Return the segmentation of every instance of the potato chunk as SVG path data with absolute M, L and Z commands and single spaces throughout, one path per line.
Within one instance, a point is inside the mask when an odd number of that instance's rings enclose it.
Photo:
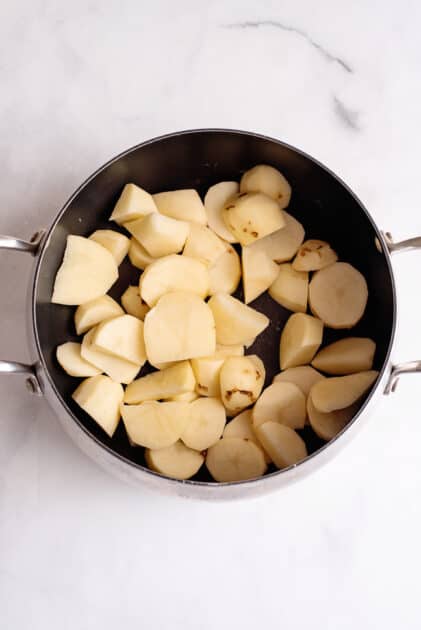
M 117 383 L 107 376 L 101 375 L 97 375 L 84 380 L 73 393 L 72 397 L 77 404 L 89 415 L 93 418 L 102 429 L 112 438 L 120 419 L 120 406 L 122 402 L 124 393 L 121 384 Z
M 304 366 L 301 366 L 289 368 L 274 377 L 273 382 L 288 382 L 293 383 L 298 386 L 305 396 L 307 397 L 313 385 L 321 380 L 323 380 L 325 377 L 312 367 L 308 365 Z
M 131 264 L 135 267 L 142 270 L 146 269 L 147 266 L 157 260 L 157 259 L 149 255 L 143 246 L 133 237 L 132 237 L 130 241 L 129 251 L 128 254 Z
M 138 286 L 129 286 L 126 290 L 121 297 L 121 302 L 123 306 L 127 313 L 142 320 L 143 321 L 146 314 L 150 309 L 148 305 L 141 299 L 139 290 Z
M 314 405 L 320 412 L 327 413 L 340 409 L 347 408 L 360 399 L 370 388 L 378 377 L 378 371 L 371 370 L 345 376 L 327 378 L 313 385 L 310 394 Z
M 291 266 L 297 271 L 312 271 L 319 270 L 337 261 L 338 257 L 335 251 L 331 248 L 329 244 L 323 241 L 313 239 L 304 242 L 299 249 L 295 258 Z
M 77 334 L 80 335 L 84 333 L 104 320 L 116 317 L 124 314 L 124 312 L 120 305 L 108 295 L 105 295 L 85 303 L 79 306 L 78 307 L 75 312 L 75 326 Z
M 214 264 L 222 255 L 228 251 L 227 243 L 223 241 L 210 229 L 205 226 L 191 222 L 190 228 L 183 252 L 183 255 L 200 260 L 208 266 Z
M 221 293 L 217 293 L 211 297 L 208 304 L 212 311 L 215 321 L 217 342 L 223 344 L 229 345 L 234 344 L 244 344 L 248 343 L 260 334 L 269 324 L 269 320 L 265 315 L 246 305 L 229 295 Z
M 148 374 L 136 380 L 127 387 L 125 393 L 124 402 L 128 404 L 137 404 L 145 401 L 167 399 L 179 394 L 193 391 L 195 389 L 196 381 L 191 365 L 188 361 L 183 361 L 162 370 Z
M 215 480 L 219 482 L 234 482 L 257 478 L 263 475 L 266 471 L 267 467 L 262 449 L 255 443 L 245 439 L 232 437 L 220 440 L 208 449 L 206 460 L 206 465 L 210 473 Z
M 153 195 L 153 199 L 160 213 L 166 216 L 185 221 L 198 223 L 203 225 L 207 225 L 207 218 L 204 206 L 196 190 L 192 189 L 184 189 L 164 192 Z
M 111 253 L 118 267 L 121 264 L 123 260 L 128 253 L 130 241 L 126 236 L 113 230 L 96 230 L 89 238 L 103 246 Z
M 156 213 L 152 213 L 143 218 L 131 222 L 125 223 L 125 227 L 143 247 L 150 256 L 157 258 L 180 252 L 184 247 L 189 231 L 189 225 L 186 221 L 181 221 Z
M 200 398 L 190 403 L 190 419 L 183 432 L 181 438 L 185 445 L 198 451 L 202 451 L 208 448 L 217 442 L 223 433 L 226 421 L 226 415 L 224 407 L 219 399 L 215 398 Z
M 241 268 L 240 259 L 237 253 L 233 247 L 228 246 L 227 250 L 212 264 L 208 267 L 209 277 L 209 295 L 213 295 L 217 293 L 226 293 L 230 294 L 234 293 L 238 286 L 241 276 Z
M 355 404 L 347 408 L 337 410 L 327 413 L 320 412 L 315 407 L 310 394 L 307 400 L 307 411 L 311 427 L 318 436 L 322 439 L 328 441 L 334 438 L 338 433 L 344 429 L 346 425 L 350 422 L 357 412 L 359 407 L 358 403 Z
M 246 409 L 232 419 L 230 422 L 226 424 L 222 438 L 241 438 L 253 442 L 264 451 L 264 455 L 266 463 L 271 463 L 271 458 L 264 450 L 258 439 L 253 427 L 252 414 L 252 409 Z
M 256 433 L 263 446 L 277 467 L 281 469 L 295 464 L 307 457 L 307 451 L 305 443 L 299 435 L 292 429 L 287 426 L 271 421 L 269 421 L 257 427 Z
M 237 239 L 227 227 L 222 217 L 222 210 L 227 200 L 239 192 L 239 183 L 230 181 L 228 182 L 221 182 L 214 185 L 209 188 L 204 199 L 204 203 L 209 227 L 221 238 L 230 243 L 236 243 Z
M 145 457 L 148 467 L 154 471 L 172 478 L 184 480 L 193 477 L 201 467 L 205 459 L 202 454 L 185 446 L 181 441 L 180 440 L 168 447 L 160 449 L 147 449 L 145 452 Z
M 159 449 L 168 447 L 178 441 L 185 428 L 190 421 L 190 404 L 183 402 L 163 402 L 149 401 L 136 405 L 121 405 L 121 413 L 128 437 L 136 445 L 143 446 L 150 449 Z
M 279 266 L 277 275 L 274 281 L 269 288 L 269 293 L 271 297 L 281 305 L 294 312 L 301 312 L 305 313 L 307 309 L 308 289 L 309 281 L 308 272 L 301 271 L 297 271 L 288 263 L 284 263 Z
M 81 343 L 67 342 L 58 346 L 56 352 L 57 361 L 66 373 L 74 377 L 88 377 L 98 375 L 102 371 L 82 358 L 81 353 Z
M 345 375 L 372 369 L 376 345 L 372 339 L 366 338 L 350 337 L 333 343 L 320 350 L 312 361 L 312 365 L 318 369 L 329 374 L 336 375 Z
M 286 208 L 290 202 L 291 192 L 291 186 L 285 177 L 274 167 L 267 165 L 257 165 L 244 173 L 241 179 L 240 188 L 240 192 L 260 192 L 265 194 L 277 201 L 281 208 Z
M 219 357 L 215 355 L 207 357 L 202 357 L 190 360 L 197 381 L 196 388 L 197 393 L 202 396 L 213 397 L 219 397 L 220 393 L 220 370 L 226 359 L 226 357 Z
M 242 259 L 243 281 L 244 297 L 246 305 L 247 304 L 257 298 L 269 288 L 275 280 L 278 274 L 278 265 L 262 250 L 258 249 L 256 250 L 249 246 L 242 247 Z
M 250 249 L 264 251 L 274 262 L 279 263 L 290 261 L 295 255 L 304 239 L 304 227 L 295 218 L 285 211 L 283 211 L 283 216 L 286 224 L 280 229 L 265 237 L 256 241 L 248 246 Z
M 281 370 L 288 368 L 310 363 L 317 351 L 322 341 L 323 331 L 323 324 L 319 319 L 303 313 L 294 313 L 288 320 L 281 334 L 280 343 L 280 364 Z
M 151 195 L 147 192 L 134 184 L 130 183 L 125 185 L 111 216 L 110 219 L 121 225 L 127 222 L 141 218 L 146 216 L 150 213 L 157 212 L 156 206 Z
M 86 333 L 83 339 L 81 347 L 81 357 L 104 372 L 113 380 L 117 382 L 126 384 L 130 383 L 134 380 L 140 369 L 140 365 L 128 361 L 106 353 L 95 348 L 91 343 L 97 329 L 93 328 Z
M 146 362 L 146 358 L 143 329 L 144 325 L 142 321 L 131 315 L 125 314 L 113 319 L 107 320 L 98 325 L 92 339 L 92 344 L 94 348 L 120 358 L 141 366 Z
M 263 193 L 254 193 L 241 193 L 233 197 L 226 202 L 223 209 L 222 214 L 223 219 L 227 227 L 234 235 L 242 245 L 247 245 L 256 241 L 278 230 L 284 226 L 285 222 L 282 211 L 278 203 Z
M 225 360 L 220 372 L 220 393 L 222 401 L 229 414 L 234 415 L 253 404 L 258 398 L 263 387 L 265 375 L 263 364 L 257 366 L 253 360 L 248 356 L 241 357 L 232 357 Z
M 304 427 L 306 418 L 305 397 L 301 390 L 297 386 L 292 383 L 286 382 L 276 382 L 265 389 L 253 408 L 253 425 L 255 429 L 259 426 L 269 421 L 273 421 L 278 422 L 293 429 L 300 429 Z

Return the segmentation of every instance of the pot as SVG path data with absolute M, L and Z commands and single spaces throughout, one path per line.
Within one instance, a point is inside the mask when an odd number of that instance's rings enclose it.
M 400 375 L 421 370 L 421 361 L 392 366 L 390 359 L 394 341 L 396 322 L 396 293 L 391 261 L 391 253 L 421 247 L 421 237 L 394 244 L 390 236 L 381 232 L 361 202 L 341 180 L 324 166 L 303 152 L 274 139 L 247 132 L 212 129 L 175 133 L 145 142 L 126 151 L 104 165 L 88 178 L 66 203 L 48 230 L 38 232 L 29 242 L 0 236 L 0 247 L 32 254 L 36 261 L 30 288 L 29 321 L 33 363 L 28 365 L 6 361 L 0 361 L 0 373 L 24 373 L 29 392 L 44 396 L 55 412 L 62 426 L 82 451 L 108 471 L 127 481 L 188 497 L 227 499 L 258 495 L 284 486 L 308 474 L 334 455 L 356 432 L 366 420 L 378 396 L 394 391 Z M 340 259 L 350 262 L 365 275 L 369 289 L 369 301 L 363 318 L 352 331 L 352 335 L 369 336 L 376 341 L 377 347 L 374 366 L 380 373 L 377 382 L 354 418 L 337 437 L 325 445 L 313 435 L 306 435 L 310 455 L 298 464 L 251 481 L 218 484 L 211 481 L 204 471 L 198 479 L 182 481 L 167 478 L 151 471 L 144 466 L 142 450 L 130 446 L 121 423 L 112 440 L 70 398 L 76 382 L 61 370 L 55 359 L 56 346 L 74 337 L 73 308 L 50 304 L 55 274 L 61 262 L 68 234 L 88 235 L 96 229 L 107 226 L 111 211 L 124 185 L 131 181 L 152 192 L 181 188 L 195 188 L 202 194 L 217 181 L 238 179 L 242 172 L 259 163 L 271 164 L 283 172 L 292 185 L 293 195 L 288 211 L 305 225 L 306 238 L 324 238 L 338 252 Z M 278 353 L 279 331 L 290 314 L 264 294 L 252 305 L 271 317 L 271 324 L 250 350 L 264 360 L 267 372 L 267 385 L 278 371 Z M 110 292 L 113 297 L 119 297 L 129 283 L 137 283 L 139 272 L 123 263 L 119 280 Z M 326 329 L 326 343 L 342 337 L 344 332 Z

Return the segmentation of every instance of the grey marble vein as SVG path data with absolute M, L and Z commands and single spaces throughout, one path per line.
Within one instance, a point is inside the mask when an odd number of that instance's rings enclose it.
M 333 97 L 334 110 L 336 114 L 340 120 L 345 126 L 354 131 L 360 131 L 360 126 L 358 122 L 359 115 L 358 112 L 349 108 L 336 96 Z
M 306 32 L 298 28 L 284 24 L 278 21 L 268 20 L 262 21 L 247 21 L 222 25 L 223 28 L 238 29 L 250 29 L 264 27 L 270 27 L 295 34 L 302 38 L 322 55 L 327 60 L 338 64 L 342 69 L 348 73 L 353 73 L 353 70 L 349 64 L 341 58 L 333 54 L 316 41 Z

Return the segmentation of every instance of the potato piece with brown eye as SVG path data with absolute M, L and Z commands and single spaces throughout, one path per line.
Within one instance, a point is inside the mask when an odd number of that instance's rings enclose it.
M 132 183 L 125 185 L 111 216 L 110 219 L 121 225 L 126 222 L 138 219 L 146 216 L 150 213 L 157 213 L 157 208 L 152 197 L 149 193 Z
M 197 191 L 193 189 L 182 189 L 154 194 L 153 199 L 160 213 L 165 216 L 184 221 L 198 223 L 203 225 L 207 225 L 207 218 L 204 206 Z
M 320 412 L 327 413 L 340 409 L 347 408 L 359 400 L 370 388 L 378 377 L 378 371 L 372 370 L 344 376 L 327 378 L 313 385 L 310 394 L 314 405 Z
M 231 294 L 235 292 L 241 279 L 241 268 L 240 259 L 237 253 L 233 247 L 228 246 L 227 250 L 213 263 L 208 267 L 209 279 L 209 295 L 213 295 L 217 293 L 224 293 Z
M 245 439 L 237 438 L 224 438 L 208 449 L 206 459 L 206 465 L 214 480 L 218 482 L 231 482 L 242 481 L 259 477 L 263 475 L 266 471 L 267 466 L 265 460 L 263 450 L 253 442 Z
M 107 249 L 113 256 L 118 267 L 121 264 L 123 260 L 128 253 L 130 241 L 126 236 L 113 230 L 97 230 L 88 238 L 98 243 Z
M 128 256 L 130 261 L 133 266 L 139 269 L 144 270 L 150 264 L 156 261 L 157 259 L 149 255 L 143 246 L 133 237 L 130 241 Z
M 286 208 L 290 202 L 291 192 L 291 187 L 289 183 L 282 173 L 274 167 L 267 165 L 257 165 L 244 173 L 241 179 L 240 188 L 240 192 L 261 192 L 269 196 L 274 199 L 279 203 L 281 208 Z
M 161 449 L 146 449 L 145 454 L 146 463 L 150 469 L 154 471 L 172 478 L 184 480 L 193 477 L 201 467 L 205 459 L 201 453 L 187 447 L 180 441 L 168 447 Z
M 242 260 L 243 280 L 244 300 L 246 304 L 254 300 L 267 290 L 271 286 L 278 274 L 278 265 L 271 260 L 267 253 L 261 250 L 255 250 L 251 247 L 246 246 L 242 248 Z
M 294 257 L 303 241 L 305 234 L 303 226 L 292 216 L 287 212 L 283 210 L 283 216 L 286 224 L 280 229 L 265 237 L 256 241 L 250 245 L 247 246 L 254 251 L 258 250 L 263 251 L 277 264 L 289 261 Z
M 305 443 L 302 439 L 293 429 L 273 421 L 269 421 L 257 427 L 256 434 L 264 448 L 268 453 L 272 460 L 279 469 L 294 465 L 307 457 L 307 451 Z
M 139 285 L 140 294 L 143 300 L 151 307 L 155 305 L 161 297 L 168 293 L 176 291 L 181 291 L 190 292 L 204 298 L 207 296 L 209 287 L 209 275 L 206 265 L 201 261 L 181 255 L 174 254 L 158 259 L 147 267 L 140 278 Z
M 279 266 L 277 275 L 274 281 L 269 288 L 269 293 L 272 298 L 282 306 L 292 311 L 305 313 L 307 309 L 308 290 L 309 280 L 309 272 L 297 271 L 288 263 L 284 263 Z
M 228 345 L 239 344 L 244 345 L 257 337 L 269 324 L 269 320 L 265 315 L 254 309 L 244 304 L 239 300 L 229 295 L 222 293 L 217 293 L 211 297 L 208 304 L 212 311 L 215 320 L 217 343 Z
M 338 433 L 344 429 L 346 425 L 350 422 L 357 412 L 359 408 L 359 404 L 357 403 L 349 407 L 343 409 L 339 409 L 328 413 L 323 413 L 316 409 L 310 395 L 307 400 L 307 411 L 311 427 L 317 436 L 326 441 L 333 439 Z
M 305 397 L 301 390 L 297 386 L 292 383 L 286 382 L 278 382 L 271 385 L 264 390 L 254 406 L 253 411 L 253 425 L 255 429 L 262 424 L 271 421 L 278 422 L 293 429 L 300 429 L 304 427 L 306 418 Z
M 213 356 L 191 359 L 191 363 L 197 383 L 196 384 L 196 392 L 202 396 L 211 397 L 220 397 L 220 371 L 226 357 L 219 357 L 213 354 Z
M 126 290 L 121 297 L 121 301 L 122 305 L 127 313 L 143 321 L 146 314 L 150 309 L 148 305 L 141 299 L 138 286 L 129 286 Z
M 332 375 L 345 375 L 372 369 L 376 345 L 372 339 L 366 338 L 350 337 L 335 342 L 321 349 L 314 358 L 312 362 L 313 366 L 322 371 Z
M 86 379 L 79 385 L 72 395 L 73 400 L 112 438 L 120 419 L 120 406 L 122 402 L 124 393 L 123 387 L 107 376 L 101 375 L 97 375 Z
M 234 235 L 242 245 L 248 245 L 282 228 L 286 223 L 278 203 L 263 193 L 240 193 L 227 201 L 222 212 L 223 219 L 227 227 Z
M 224 407 L 219 399 L 215 398 L 199 398 L 189 404 L 190 412 L 190 419 L 181 435 L 181 438 L 185 445 L 197 451 L 202 451 L 208 448 L 217 442 L 220 438 L 223 432 L 226 421 L 226 413 Z
M 313 239 L 305 241 L 300 247 L 292 264 L 293 269 L 297 271 L 306 271 L 306 272 L 319 270 L 336 262 L 338 258 L 336 253 L 327 242 Z
M 189 233 L 189 225 L 186 221 L 181 221 L 156 213 L 152 213 L 144 218 L 126 223 L 124 226 L 142 246 L 150 256 L 157 258 L 180 252 L 183 248 Z
M 226 226 L 221 214 L 226 201 L 239 192 L 239 185 L 237 182 L 229 181 L 218 183 L 210 187 L 207 192 L 204 201 L 205 209 L 207 214 L 208 224 L 211 229 L 221 238 L 230 243 L 234 243 L 238 241 Z
M 220 390 L 222 402 L 230 415 L 235 415 L 247 407 L 253 404 L 258 398 L 264 383 L 264 368 L 262 363 L 257 364 L 248 356 L 242 357 L 233 357 L 226 359 L 220 371 Z
M 310 363 L 321 344 L 323 333 L 323 324 L 321 320 L 303 313 L 294 313 L 288 320 L 281 334 L 280 343 L 280 364 L 281 370 Z

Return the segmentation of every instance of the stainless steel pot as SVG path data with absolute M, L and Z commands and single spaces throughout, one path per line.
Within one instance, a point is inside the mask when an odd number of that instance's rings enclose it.
M 421 248 L 421 237 L 394 244 L 390 235 L 381 233 L 363 205 L 339 178 L 311 157 L 279 141 L 251 133 L 227 130 L 194 130 L 167 135 L 138 145 L 111 160 L 85 181 L 64 206 L 48 230 L 38 232 L 29 242 L 9 237 L 0 237 L 0 249 L 10 249 L 31 254 L 36 259 L 30 290 L 30 335 L 34 362 L 28 365 L 0 360 L 0 374 L 25 374 L 30 393 L 44 396 L 54 410 L 63 427 L 82 451 L 107 470 L 125 480 L 187 497 L 227 499 L 258 495 L 281 487 L 311 472 L 344 446 L 366 419 L 378 396 L 394 391 L 400 375 L 421 370 L 421 361 L 393 365 L 390 359 L 394 341 L 396 320 L 396 294 L 390 255 L 396 252 Z M 109 439 L 93 421 L 73 403 L 70 395 L 76 383 L 62 371 L 55 361 L 55 347 L 74 336 L 72 308 L 50 304 L 53 281 L 63 255 L 66 238 L 69 233 L 85 235 L 106 224 L 111 210 L 124 184 L 132 181 L 152 192 L 169 189 L 194 187 L 202 193 L 214 182 L 239 178 L 243 171 L 258 163 L 269 163 L 283 171 L 292 185 L 293 195 L 289 211 L 305 225 L 307 237 L 328 239 L 343 260 L 349 261 L 365 274 L 370 294 L 365 316 L 351 334 L 372 336 L 377 344 L 375 367 L 381 372 L 377 383 L 357 414 L 345 429 L 331 443 L 323 444 L 308 428 L 306 438 L 311 453 L 302 463 L 253 481 L 222 484 L 212 483 L 204 471 L 197 479 L 186 481 L 172 480 L 152 472 L 144 466 L 142 450 L 130 447 L 123 428 L 118 429 L 113 439 Z M 279 331 L 290 313 L 263 295 L 252 305 L 270 315 L 271 324 L 250 350 L 263 358 L 267 369 L 267 385 L 277 371 Z M 112 295 L 118 297 L 130 281 L 137 282 L 138 272 L 123 263 L 119 280 L 113 288 Z M 343 331 L 326 330 L 325 343 L 343 336 Z

